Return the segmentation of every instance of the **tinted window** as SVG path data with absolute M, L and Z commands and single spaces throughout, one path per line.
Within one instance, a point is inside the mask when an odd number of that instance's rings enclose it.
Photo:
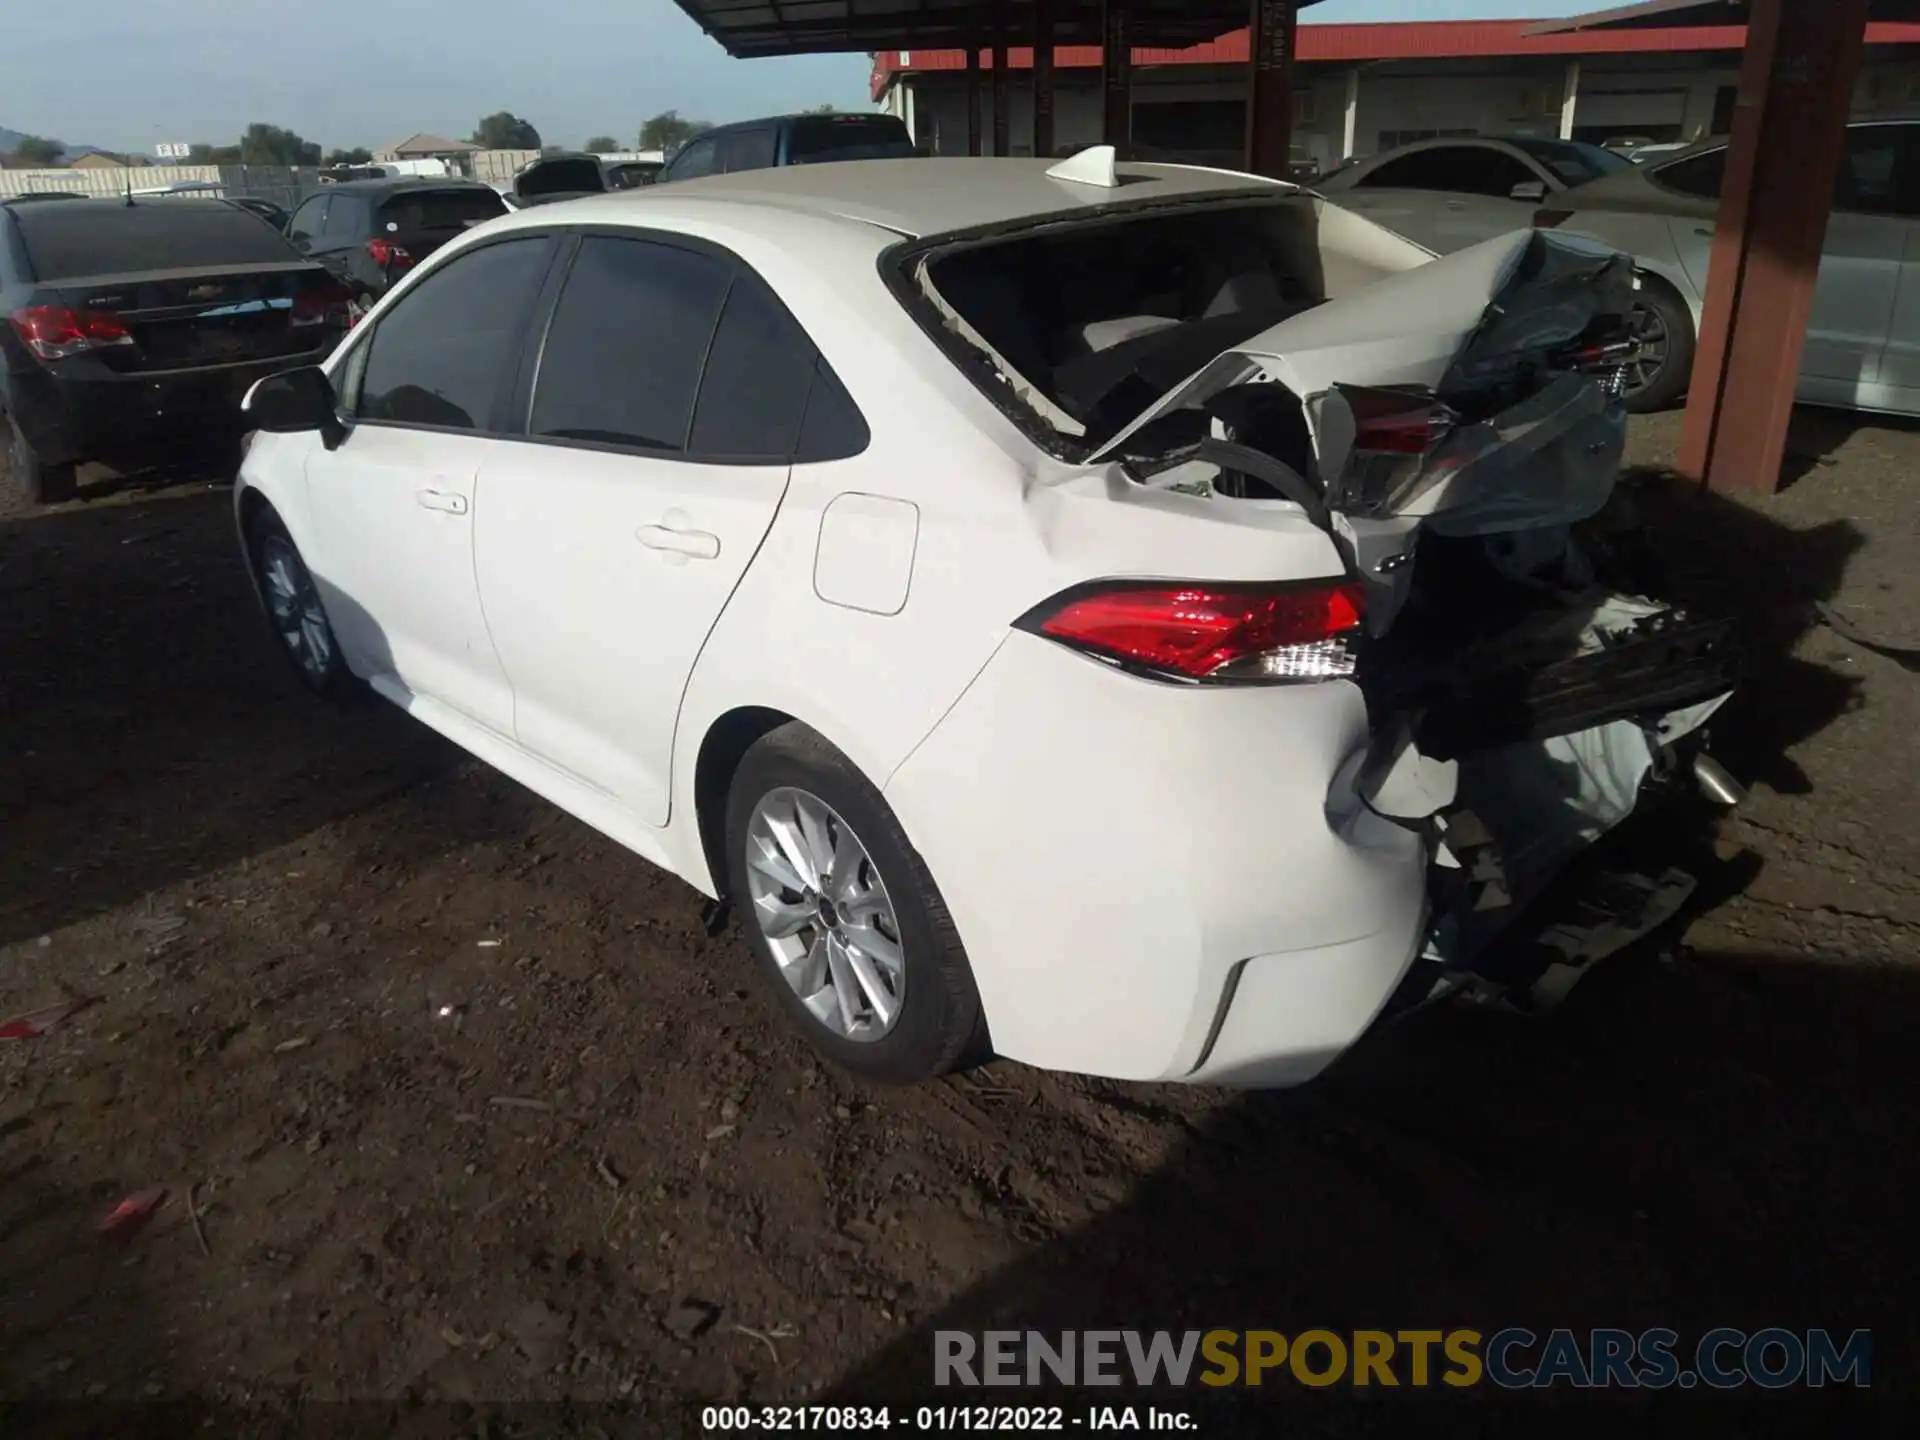
M 244 210 L 194 199 L 135 203 L 39 204 L 12 208 L 35 275 L 44 280 L 192 267 L 292 262 L 300 258 L 283 239 Z
M 1914 137 L 1919 131 L 1910 126 L 1881 125 L 1850 128 L 1836 186 L 1835 209 L 1871 215 L 1911 215 L 1920 212 L 1914 201 Z
M 529 428 L 535 435 L 677 452 L 684 449 L 701 373 L 731 275 L 728 266 L 704 254 L 645 241 L 588 237 L 581 244 L 545 340 Z
M 1661 186 L 1692 197 L 1716 201 L 1720 196 L 1724 180 L 1727 150 L 1723 147 L 1658 167 L 1651 177 Z
M 672 162 L 667 172 L 667 177 L 674 180 L 700 177 L 714 173 L 717 155 L 717 141 L 710 137 L 690 141 Z
M 730 132 L 719 137 L 719 168 L 727 173 L 773 167 L 776 161 L 777 133 L 769 127 Z
M 1506 198 L 1516 184 L 1539 183 L 1539 177 L 1517 159 L 1498 151 L 1480 147 L 1446 146 L 1417 151 L 1388 162 L 1359 181 L 1357 188 L 1395 188 L 1479 194 Z
M 727 298 L 702 379 L 689 449 L 697 455 L 745 459 L 788 459 L 794 452 L 813 380 L 815 352 L 803 333 L 760 283 L 744 277 L 735 282 Z
M 1578 142 L 1515 137 L 1510 142 L 1544 166 L 1565 185 L 1570 187 L 1585 184 L 1611 174 L 1620 173 L 1634 168 L 1630 159 L 1598 146 Z
M 379 208 L 378 228 L 384 232 L 389 224 L 395 225 L 400 235 L 437 232 L 457 232 L 508 212 L 504 202 L 491 188 L 403 192 L 384 201 Z
M 364 233 L 364 202 L 357 196 L 335 195 L 332 199 L 325 218 L 325 223 L 321 233 L 330 238 L 341 238 L 352 239 Z
M 823 359 L 816 364 L 816 376 L 805 415 L 795 461 L 801 463 L 847 458 L 864 452 L 870 441 L 870 431 L 860 411 Z
M 508 241 L 467 252 L 424 278 L 380 322 L 370 342 L 357 413 L 365 420 L 471 429 L 487 428 L 500 387 L 517 355 L 529 308 L 546 269 L 547 240 L 543 237 Z
M 327 196 L 318 196 L 309 199 L 299 206 L 289 223 L 288 230 L 291 235 L 308 238 L 320 233 L 328 200 Z
M 799 117 L 791 121 L 787 158 L 789 163 L 867 157 L 878 155 L 909 155 L 914 153 L 912 141 L 903 121 L 893 115 L 842 115 Z

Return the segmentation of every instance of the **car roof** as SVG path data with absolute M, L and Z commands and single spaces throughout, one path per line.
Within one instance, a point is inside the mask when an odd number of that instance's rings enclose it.
M 881 112 L 839 111 L 827 112 L 795 112 L 724 123 L 701 132 L 689 139 L 697 139 L 709 134 L 808 120 L 838 121 L 897 121 L 898 117 Z
M 677 205 L 722 203 L 852 222 L 919 237 L 1047 218 L 1091 215 L 1105 209 L 1148 202 L 1236 196 L 1269 197 L 1298 193 L 1298 187 L 1252 175 L 1187 166 L 1123 162 L 1115 166 L 1120 185 L 1110 188 L 1058 179 L 1047 173 L 1057 162 L 1027 159 L 954 157 L 856 160 L 770 168 L 685 180 L 573 202 L 579 215 L 609 216 L 616 209 L 636 224 L 671 217 Z M 544 223 L 567 217 L 568 210 L 541 206 Z

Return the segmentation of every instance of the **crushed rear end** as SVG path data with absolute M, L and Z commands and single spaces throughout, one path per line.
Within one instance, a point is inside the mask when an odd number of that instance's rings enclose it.
M 1124 489 L 1181 492 L 1247 517 L 1296 511 L 1328 535 L 1365 600 L 1351 679 L 1365 695 L 1369 736 L 1331 779 L 1325 809 L 1334 830 L 1362 811 L 1419 835 L 1431 850 L 1431 935 L 1406 996 L 1466 986 L 1526 1004 L 1558 999 L 1583 973 L 1678 913 L 1694 881 L 1664 866 L 1602 870 L 1575 896 L 1557 882 L 1669 781 L 1732 804 L 1739 790 L 1705 753 L 1706 726 L 1736 687 L 1740 660 L 1733 623 L 1671 605 L 1614 565 L 1594 530 L 1613 500 L 1626 444 L 1623 371 L 1635 352 L 1627 326 L 1636 286 L 1631 260 L 1576 237 L 1524 230 L 1434 262 L 1320 198 L 1302 194 L 1268 207 L 1250 256 L 1202 308 L 1118 315 L 1076 328 L 1072 349 L 1042 349 L 1013 320 L 993 258 L 953 248 L 906 273 L 990 396 L 1054 455 L 1124 475 Z

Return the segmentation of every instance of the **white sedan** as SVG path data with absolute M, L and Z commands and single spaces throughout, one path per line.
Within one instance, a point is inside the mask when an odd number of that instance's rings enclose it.
M 370 688 L 594 827 L 740 913 L 770 993 L 825 1056 L 869 1077 L 912 1081 L 992 1054 L 1115 1077 L 1267 1084 L 1310 1077 L 1365 1031 L 1418 964 L 1467 966 L 1569 860 L 1633 809 L 1645 777 L 1686 757 L 1731 683 L 1722 632 L 1651 601 L 1598 597 L 1567 527 L 1606 503 L 1625 429 L 1607 382 L 1630 283 L 1618 256 L 1528 231 L 1444 261 L 1293 187 L 1213 171 L 1116 163 L 1099 150 L 1066 161 L 886 160 L 766 170 L 559 204 L 500 218 L 448 245 L 392 290 L 325 366 L 263 381 L 246 400 L 256 433 L 235 493 L 248 567 L 283 648 L 317 692 Z
M 1910 415 L 1920 414 L 1920 122 L 1868 121 L 1849 125 L 1811 309 L 1796 396 L 1804 403 Z M 1568 191 L 1549 201 L 1539 223 L 1588 236 L 1634 257 L 1646 280 L 1636 327 L 1643 345 L 1629 389 L 1633 409 L 1657 409 L 1679 401 L 1688 388 L 1705 298 L 1728 150 L 1719 140 Z
M 1442 255 L 1533 224 L 1534 213 L 1565 190 L 1634 169 L 1628 158 L 1602 147 L 1555 138 L 1459 136 L 1420 141 L 1346 163 L 1314 184 L 1322 194 Z

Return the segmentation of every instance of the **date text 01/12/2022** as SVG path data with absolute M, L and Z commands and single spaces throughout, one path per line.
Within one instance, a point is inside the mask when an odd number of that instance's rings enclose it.
M 943 1405 L 893 1408 L 841 1405 L 833 1406 L 708 1406 L 700 1412 L 703 1433 L 853 1432 L 901 1430 L 924 1433 L 965 1432 L 995 1435 L 1034 1432 L 1149 1430 L 1171 1432 L 1197 1429 L 1194 1419 L 1185 1411 L 1148 1406 L 1116 1405 L 1084 1406 Z

